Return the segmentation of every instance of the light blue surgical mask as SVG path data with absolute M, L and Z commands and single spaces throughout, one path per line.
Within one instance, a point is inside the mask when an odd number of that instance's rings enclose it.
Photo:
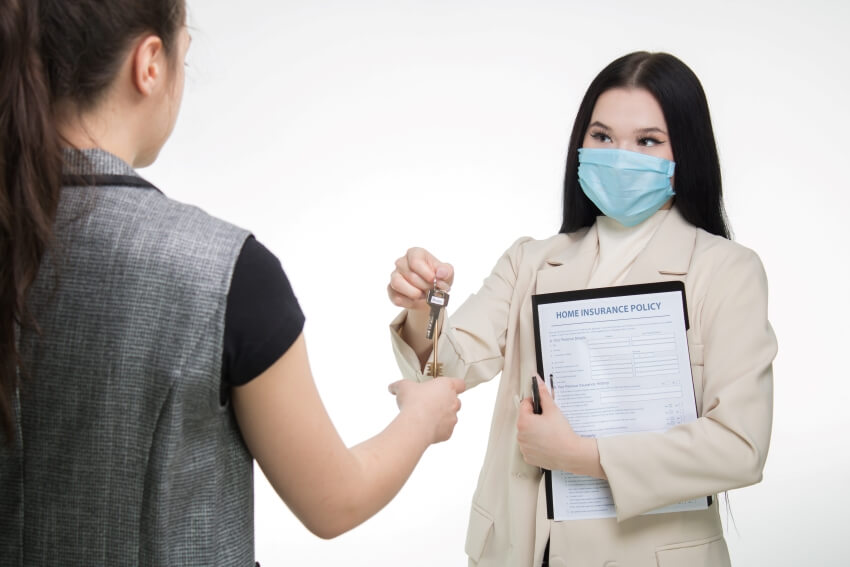
M 636 226 L 651 216 L 675 194 L 672 188 L 671 181 L 676 163 L 665 159 L 627 150 L 611 149 L 579 148 L 578 153 L 579 164 L 578 171 L 579 183 L 586 196 L 597 206 L 602 213 L 627 227 Z

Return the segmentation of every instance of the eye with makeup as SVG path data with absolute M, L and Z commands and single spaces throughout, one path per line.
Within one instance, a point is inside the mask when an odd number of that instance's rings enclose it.
M 602 143 L 610 143 L 612 140 L 608 134 L 600 130 L 594 130 L 590 132 L 590 137 L 595 140 Z
M 650 137 L 642 137 L 638 139 L 638 145 L 647 147 L 651 147 L 659 145 L 664 143 L 663 141 L 656 138 Z

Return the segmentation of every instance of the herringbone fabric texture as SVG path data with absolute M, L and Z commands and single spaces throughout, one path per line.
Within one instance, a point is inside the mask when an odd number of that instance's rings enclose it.
M 226 300 L 234 264 L 248 233 L 151 189 L 123 187 L 65 187 L 57 220 L 57 246 L 43 263 L 29 303 L 42 332 L 24 329 L 19 337 L 25 370 L 19 395 L 18 440 L 12 448 L 0 448 L 0 562 L 4 565 L 72 566 L 175 565 L 253 565 L 252 461 L 238 432 L 231 407 L 221 403 L 221 362 Z M 100 150 L 66 153 L 66 173 L 135 175 L 132 168 L 117 158 Z

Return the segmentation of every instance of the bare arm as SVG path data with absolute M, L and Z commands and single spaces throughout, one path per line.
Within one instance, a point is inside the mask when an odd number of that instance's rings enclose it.
M 400 413 L 380 434 L 354 447 L 347 448 L 336 431 L 319 397 L 310 369 L 304 338 L 302 334 L 285 354 L 265 372 L 247 384 L 233 389 L 232 397 L 239 426 L 248 448 L 279 495 L 306 527 L 319 537 L 332 538 L 358 525 L 376 513 L 396 495 L 429 445 L 450 438 L 460 405 L 457 394 L 465 388 L 460 379 L 444 378 L 420 384 L 406 381 L 391 384 L 391 392 L 397 395 Z

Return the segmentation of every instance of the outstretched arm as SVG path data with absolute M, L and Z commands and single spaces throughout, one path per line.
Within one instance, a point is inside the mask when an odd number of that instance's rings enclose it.
M 310 531 L 322 538 L 332 538 L 358 525 L 376 513 L 396 495 L 429 445 L 449 438 L 457 421 L 456 414 L 461 405 L 456 395 L 464 389 L 464 381 L 454 378 L 442 378 L 422 383 L 402 381 L 389 386 L 400 408 L 398 416 L 378 435 L 352 448 L 347 448 L 334 427 L 321 401 L 311 373 L 304 338 L 302 334 L 282 357 L 263 373 L 247 384 L 233 389 L 232 397 L 239 426 L 248 447 L 277 493 Z

